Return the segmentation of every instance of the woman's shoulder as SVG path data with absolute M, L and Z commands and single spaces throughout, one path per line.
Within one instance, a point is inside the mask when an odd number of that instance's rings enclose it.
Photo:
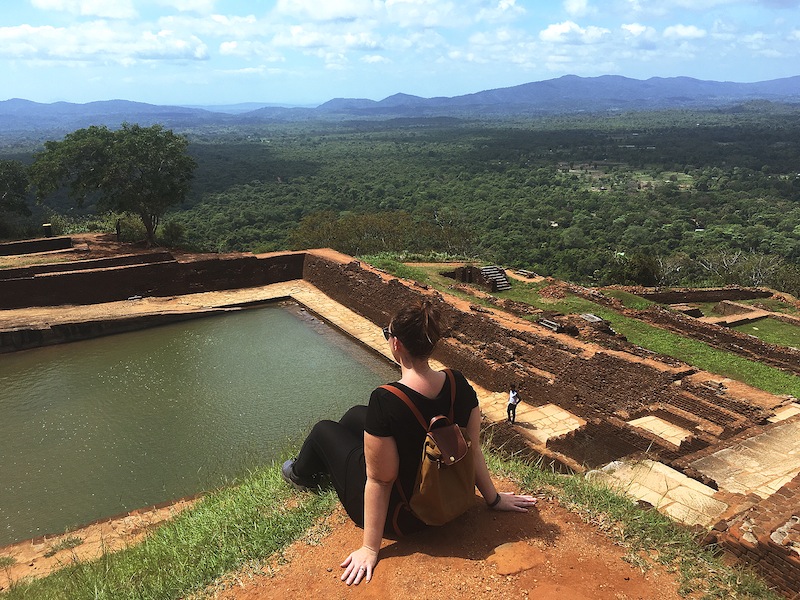
M 387 398 L 397 398 L 396 394 L 392 392 L 389 388 L 393 388 L 395 390 L 401 390 L 400 385 L 396 382 L 391 382 L 377 387 L 371 392 L 370 400 L 374 399 L 378 401 L 383 400 Z
M 467 379 L 460 370 L 453 369 L 449 369 L 452 373 L 454 377 L 457 387 L 467 386 L 471 388 L 471 385 Z

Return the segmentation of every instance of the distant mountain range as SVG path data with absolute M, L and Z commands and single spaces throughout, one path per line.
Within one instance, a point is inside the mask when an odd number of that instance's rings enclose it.
M 617 76 L 583 77 L 571 76 L 452 97 L 424 98 L 406 94 L 397 94 L 379 101 L 342 98 L 333 99 L 315 108 L 278 106 L 254 103 L 213 107 L 161 106 L 122 100 L 103 101 L 80 104 L 61 102 L 45 104 L 19 99 L 0 101 L 0 134 L 18 132 L 70 131 L 91 125 L 118 126 L 125 121 L 145 125 L 157 123 L 173 128 L 219 125 L 253 124 L 283 121 L 441 117 L 473 118 L 480 117 L 532 116 L 564 113 L 659 110 L 674 108 L 725 108 L 755 101 L 800 104 L 800 76 L 753 83 L 716 82 L 681 77 L 640 80 Z

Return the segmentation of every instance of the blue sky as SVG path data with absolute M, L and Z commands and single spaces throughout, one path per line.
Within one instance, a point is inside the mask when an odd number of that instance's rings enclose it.
M 232 0 L 3 0 L 0 16 L 0 100 L 18 97 L 41 102 L 84 102 L 119 98 L 159 104 L 222 104 L 260 102 L 314 105 L 336 97 L 381 99 L 398 92 L 424 96 L 451 96 L 576 74 L 583 77 L 614 74 L 637 78 L 684 76 L 720 81 L 750 82 L 800 75 L 800 0 Z

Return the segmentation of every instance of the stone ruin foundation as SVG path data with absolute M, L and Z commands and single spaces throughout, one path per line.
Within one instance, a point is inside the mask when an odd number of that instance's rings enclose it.
M 164 251 L 139 259 L 121 257 L 100 262 L 71 263 L 0 274 L 0 309 L 99 303 L 141 296 L 165 296 L 257 286 L 303 278 L 326 295 L 381 327 L 395 310 L 425 295 L 439 302 L 449 324 L 450 334 L 439 346 L 433 358 L 458 370 L 485 389 L 503 393 L 515 382 L 525 402 L 534 407 L 554 406 L 575 416 L 582 424 L 577 428 L 539 443 L 523 438 L 503 422 L 495 425 L 496 436 L 514 450 L 541 457 L 555 469 L 583 472 L 616 460 L 645 458 L 663 463 L 715 489 L 717 484 L 691 465 L 742 438 L 777 427 L 774 408 L 725 391 L 724 387 L 692 376 L 697 372 L 691 367 L 598 348 L 591 351 L 568 335 L 556 334 L 512 317 L 501 318 L 492 311 L 463 308 L 423 286 L 393 278 L 341 255 L 311 251 L 292 253 L 207 257 L 196 260 L 177 260 Z M 800 475 L 766 498 L 751 496 L 732 498 L 730 511 L 708 534 L 706 538 L 755 567 L 777 588 L 790 599 L 800 591 Z M 0 352 L 118 332 L 161 322 L 152 318 L 139 322 L 111 323 L 55 328 L 17 328 L 0 331 Z M 671 441 L 630 423 L 644 417 L 660 419 L 688 433 L 683 439 Z M 782 422 L 800 421 L 800 414 Z

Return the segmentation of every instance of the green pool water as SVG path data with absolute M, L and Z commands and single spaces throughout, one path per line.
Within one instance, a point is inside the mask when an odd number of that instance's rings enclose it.
M 254 467 L 272 462 L 292 443 L 298 443 L 313 423 L 322 418 L 337 419 L 352 404 L 367 402 L 371 388 L 400 376 L 395 366 L 291 303 L 248 310 L 130 333 L 0 356 L 0 545 L 45 534 L 62 533 L 73 526 L 224 485 Z

